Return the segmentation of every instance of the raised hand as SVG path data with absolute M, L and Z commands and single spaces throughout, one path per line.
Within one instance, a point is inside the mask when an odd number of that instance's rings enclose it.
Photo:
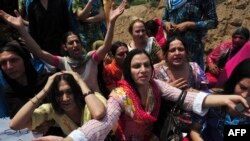
M 121 4 L 115 9 L 115 4 L 113 1 L 112 6 L 110 12 L 109 21 L 112 22 L 113 22 L 124 12 L 127 1 L 125 0 L 123 0 Z
M 77 82 L 79 81 L 77 80 L 82 80 L 81 76 L 77 73 L 73 71 L 63 71 L 63 73 L 68 73 L 72 75 Z
M 14 11 L 16 16 L 16 17 L 10 15 L 2 10 L 0 10 L 0 17 L 4 20 L 10 25 L 17 29 L 22 29 L 22 28 L 24 29 L 25 28 L 22 17 L 20 15 L 17 10 Z
M 53 83 L 55 77 L 62 74 L 62 72 L 58 72 L 49 77 L 47 82 L 43 90 L 48 91 L 51 87 L 52 82 Z

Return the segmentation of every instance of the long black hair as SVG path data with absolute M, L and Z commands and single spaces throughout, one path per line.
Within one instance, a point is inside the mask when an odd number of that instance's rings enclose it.
M 29 85 L 31 85 L 36 84 L 37 80 L 38 73 L 37 72 L 31 62 L 31 60 L 29 52 L 18 43 L 13 41 L 8 43 L 1 48 L 0 49 L 0 53 L 7 52 L 11 52 L 21 57 L 24 63 L 25 73 L 27 78 L 28 84 Z M 15 80 L 11 78 L 1 69 L 3 74 L 4 79 L 5 79 L 8 84 L 13 90 L 17 90 L 23 87 L 22 86 L 21 84 L 20 84 Z
M 168 38 L 164 46 L 163 45 L 163 50 L 162 48 L 164 55 L 169 51 L 169 49 L 170 43 L 175 40 L 177 40 L 181 41 L 187 54 L 188 54 L 188 51 L 187 44 L 184 38 L 183 39 L 180 35 L 176 34 L 174 34 Z
M 123 66 L 124 64 L 123 68 L 123 72 L 124 78 L 131 86 L 137 93 L 138 94 L 139 94 L 139 92 L 137 88 L 137 86 L 135 82 L 132 77 L 131 70 L 131 62 L 133 58 L 135 55 L 144 54 L 148 57 L 150 61 L 150 65 L 152 69 L 152 74 L 153 76 L 153 72 L 154 70 L 152 61 L 149 55 L 145 50 L 139 49 L 134 49 L 128 53 L 128 55 L 125 60 Z M 138 95 L 139 96 L 140 98 L 140 95 Z
M 70 86 L 72 94 L 76 104 L 79 109 L 83 109 L 85 103 L 82 92 L 80 87 L 72 75 L 68 73 L 64 73 L 55 77 L 53 83 L 52 81 L 51 87 L 48 91 L 48 97 L 52 105 L 52 106 L 56 113 L 61 114 L 65 113 L 65 112 L 61 107 L 59 101 L 60 94 L 59 89 L 59 82 L 63 80 L 64 81 L 66 81 L 69 86 Z

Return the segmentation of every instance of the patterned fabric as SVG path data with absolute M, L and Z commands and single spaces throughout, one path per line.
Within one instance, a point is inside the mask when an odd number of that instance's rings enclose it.
M 145 140 L 149 140 L 151 138 L 144 139 L 145 134 L 148 135 L 152 134 L 152 127 L 153 125 L 148 124 L 144 124 L 144 122 L 139 122 L 135 121 L 131 118 L 130 111 L 135 107 L 131 106 L 126 106 L 127 108 L 126 110 L 124 104 L 127 105 L 132 105 L 130 104 L 132 100 L 128 100 L 128 97 L 123 89 L 124 88 L 118 88 L 113 90 L 108 101 L 107 112 L 104 118 L 100 120 L 91 120 L 83 125 L 80 130 L 89 141 L 95 141 L 104 140 L 106 136 L 109 132 L 117 123 L 121 116 L 124 116 L 123 120 L 125 125 L 123 133 L 127 133 L 130 137 L 126 139 L 131 141 L 131 140 L 135 139 L 145 141 Z M 178 97 L 181 92 L 182 91 L 169 85 L 166 85 L 165 83 L 158 80 L 154 80 L 158 87 L 162 93 L 162 97 L 165 99 L 171 100 L 173 101 L 177 101 Z M 201 93 L 197 94 L 197 95 L 191 92 L 188 92 L 186 99 L 185 97 L 184 105 L 183 107 L 187 110 L 191 111 L 189 110 L 198 111 L 202 106 L 202 101 L 203 101 L 205 97 L 198 97 L 202 95 Z M 129 136 L 123 136 L 119 138 L 124 138 L 128 137 Z M 204 111 L 201 111 L 198 113 L 203 114 Z M 117 94 L 118 92 L 120 96 Z M 75 137 L 70 136 L 73 138 Z
M 154 37 L 149 37 L 147 40 L 147 44 L 144 48 L 145 50 L 150 56 L 153 63 L 153 64 L 158 62 L 160 61 L 158 57 L 157 52 L 161 50 L 161 48 L 158 44 Z M 135 48 L 133 47 L 129 44 L 127 44 L 129 51 L 131 51 L 133 49 Z
M 51 104 L 44 104 L 35 109 L 35 110 L 32 115 L 32 125 L 31 129 L 33 130 L 34 129 L 38 126 L 45 121 L 49 120 L 54 119 L 55 121 L 60 127 L 64 133 L 66 135 L 67 135 L 75 129 L 77 129 L 79 126 L 72 121 L 66 114 L 60 115 L 55 112 Z M 79 125 L 82 125 L 91 119 L 91 114 L 86 104 L 82 110 L 81 120 L 81 124 Z M 96 92 L 95 91 L 95 95 L 106 107 L 106 99 L 100 94 Z
M 122 87 L 126 95 L 125 95 L 121 93 L 116 93 L 118 97 L 122 97 L 126 96 L 127 97 L 126 101 L 123 101 L 122 105 L 123 105 L 126 112 L 135 120 L 141 122 L 152 122 L 156 121 L 156 117 L 157 117 L 159 111 L 160 101 L 160 94 L 158 89 L 157 86 L 153 80 L 151 83 L 151 87 L 146 95 L 146 103 L 144 109 L 141 105 L 141 102 L 136 91 L 124 80 L 121 80 L 119 83 L 119 87 Z
M 186 21 L 191 21 L 195 22 L 197 28 L 193 29 L 189 29 L 188 28 L 186 32 L 181 33 L 181 36 L 184 37 L 188 45 L 188 49 L 190 56 L 192 60 L 190 61 L 196 62 L 200 65 L 202 69 L 204 68 L 203 53 L 204 45 L 203 47 L 202 39 L 203 37 L 206 33 L 208 29 L 215 28 L 217 25 L 217 18 L 216 11 L 215 0 L 187 0 L 187 3 L 186 3 L 178 9 L 172 10 L 168 8 L 169 6 L 167 6 L 163 13 L 163 21 L 166 22 L 166 21 L 176 23 L 174 24 L 179 24 Z M 168 5 L 168 0 L 166 0 L 167 4 Z
M 197 63 L 193 62 L 191 62 L 189 63 L 190 67 L 190 73 L 193 74 L 188 76 L 190 76 L 187 83 L 188 83 L 188 88 L 193 87 L 191 88 L 199 89 L 202 87 L 200 86 L 208 83 L 207 80 L 206 76 L 203 70 L 199 67 Z M 168 83 L 170 80 L 169 75 L 168 77 L 167 70 L 169 68 L 161 63 L 154 65 L 155 74 L 155 78 L 164 81 L 166 83 Z
M 104 26 L 103 23 L 104 25 L 103 21 L 99 22 L 90 22 L 92 23 L 83 22 L 79 21 L 79 32 L 81 40 L 84 45 L 86 50 L 89 51 L 92 49 L 91 47 L 94 42 L 98 40 L 102 40 L 104 39 L 104 35 L 101 28 Z M 72 9 L 73 13 L 76 17 L 76 13 L 78 9 L 83 10 L 86 5 L 88 2 L 88 0 L 73 0 Z M 92 8 L 89 14 L 90 17 L 99 14 L 100 7 L 101 9 L 102 7 L 102 1 L 94 1 L 93 5 L 92 3 Z
M 195 115 L 193 117 L 193 121 L 198 123 L 201 125 L 203 125 L 202 133 L 201 133 L 204 140 L 207 141 L 223 141 L 224 136 L 223 135 L 224 129 L 224 125 L 239 125 L 250 124 L 250 118 L 245 116 L 241 116 L 233 118 L 233 120 L 223 107 L 219 107 L 215 108 L 210 108 L 209 111 L 206 116 L 202 117 Z
M 112 60 L 112 62 L 104 67 L 103 75 L 105 83 L 108 88 L 114 88 L 118 86 L 117 82 L 122 79 L 123 72 L 122 71 L 117 65 L 115 60 Z
M 143 140 L 149 140 L 153 134 L 151 133 L 153 122 L 155 122 L 159 111 L 160 101 L 160 95 L 158 89 L 154 83 L 153 81 L 151 85 L 152 89 L 150 88 L 147 94 L 146 99 L 145 107 L 141 107 L 141 102 L 135 91 L 132 88 L 125 80 L 121 80 L 119 84 L 121 88 L 115 89 L 115 97 L 118 97 L 119 99 L 123 99 L 120 104 L 121 104 L 124 110 L 118 122 L 118 126 L 116 132 L 116 137 L 120 140 L 132 140 L 136 139 Z M 134 127 L 136 127 L 136 129 L 132 130 L 130 129 Z M 138 134 L 139 129 L 142 133 Z M 112 92 L 111 95 L 113 94 Z
M 174 10 L 180 7 L 188 1 L 186 0 L 168 0 L 169 6 L 168 4 L 169 8 L 169 9 Z

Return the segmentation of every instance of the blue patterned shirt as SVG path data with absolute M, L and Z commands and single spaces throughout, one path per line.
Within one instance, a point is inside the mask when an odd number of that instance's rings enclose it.
M 202 54 L 203 50 L 202 38 L 206 33 L 208 29 L 214 28 L 218 25 L 216 10 L 215 0 L 187 0 L 185 4 L 176 9 L 170 9 L 168 4 L 168 0 L 166 0 L 167 4 L 167 6 L 163 12 L 163 19 L 162 17 L 163 22 L 171 22 L 177 24 L 179 24 L 183 22 L 190 21 L 195 22 L 197 28 L 193 29 L 188 29 L 184 32 L 180 34 L 186 41 L 188 45 L 188 50 L 191 56 L 189 57 L 193 58 L 194 53 L 197 53 L 194 55 L 198 55 Z M 197 59 L 192 59 L 192 61 L 196 61 L 199 65 L 201 63 L 196 60 Z
M 193 120 L 193 122 L 200 123 L 198 124 L 203 125 L 203 128 L 201 132 L 204 141 L 223 141 L 224 136 L 223 131 L 224 133 L 224 125 L 243 125 L 250 124 L 250 118 L 245 116 L 240 116 L 232 118 L 226 111 L 225 109 L 220 107 L 215 107 L 217 108 L 210 108 L 206 116 L 202 117 L 195 115 L 192 116 Z

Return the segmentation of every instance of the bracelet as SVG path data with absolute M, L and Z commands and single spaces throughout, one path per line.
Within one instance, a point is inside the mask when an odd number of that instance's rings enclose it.
M 91 90 L 86 93 L 83 93 L 84 98 L 89 95 L 92 94 L 93 94 L 95 93 Z
M 38 103 L 42 103 L 41 102 L 38 98 L 36 94 L 35 97 L 37 99 Z
M 35 105 L 37 104 L 33 101 L 31 100 L 33 99 L 28 100 Z

